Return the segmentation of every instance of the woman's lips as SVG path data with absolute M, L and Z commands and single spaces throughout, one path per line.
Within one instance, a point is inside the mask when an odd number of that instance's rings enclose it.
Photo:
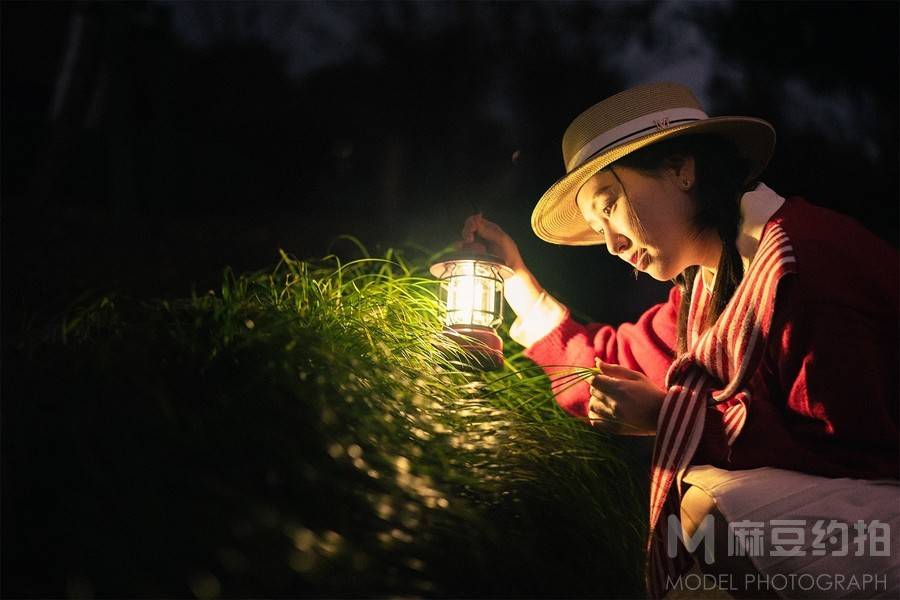
M 629 257 L 628 262 L 637 269 L 642 270 L 646 267 L 648 262 L 649 256 L 644 250 L 639 250 L 634 253 Z

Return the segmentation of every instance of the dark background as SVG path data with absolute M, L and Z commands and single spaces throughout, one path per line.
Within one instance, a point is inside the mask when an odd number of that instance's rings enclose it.
M 455 239 L 465 217 L 478 208 L 515 236 L 529 265 L 546 287 L 581 312 L 609 321 L 635 318 L 652 300 L 664 297 L 667 286 L 646 278 L 634 283 L 627 268 L 598 248 L 553 247 L 530 233 L 529 216 L 538 196 L 563 173 L 559 141 L 566 126 L 582 109 L 630 85 L 670 79 L 692 86 L 710 115 L 752 115 L 772 121 L 779 135 L 776 154 L 763 180 L 782 195 L 800 195 L 853 216 L 896 246 L 898 231 L 898 3 L 685 2 L 368 3 L 2 2 L 2 271 L 4 340 L 22 323 L 53 316 L 86 292 L 112 291 L 149 297 L 181 296 L 215 286 L 226 264 L 239 271 L 275 265 L 278 247 L 303 258 L 325 255 L 338 234 L 356 235 L 374 253 L 409 243 L 437 250 Z

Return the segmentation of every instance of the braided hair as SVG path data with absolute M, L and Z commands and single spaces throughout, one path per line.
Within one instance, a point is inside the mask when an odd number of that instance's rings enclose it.
M 740 201 L 742 194 L 756 186 L 756 181 L 745 184 L 749 168 L 748 162 L 740 156 L 733 144 L 725 138 L 712 135 L 687 135 L 668 139 L 635 151 L 616 161 L 613 166 L 625 166 L 652 177 L 659 177 L 665 168 L 677 167 L 688 156 L 694 157 L 696 182 L 691 194 L 696 206 L 693 223 L 697 230 L 703 232 L 715 230 L 723 243 L 711 299 L 705 317 L 705 323 L 714 323 L 733 295 L 744 276 L 743 264 L 736 244 L 741 222 Z M 699 272 L 699 266 L 690 266 L 674 278 L 673 282 L 680 287 L 682 295 L 677 324 L 677 352 L 684 353 L 687 349 L 687 321 L 694 281 Z

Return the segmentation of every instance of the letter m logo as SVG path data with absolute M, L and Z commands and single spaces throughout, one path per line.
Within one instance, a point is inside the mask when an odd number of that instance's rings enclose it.
M 689 552 L 693 553 L 699 546 L 701 542 L 705 541 L 704 548 L 704 559 L 707 564 L 712 564 L 714 560 L 714 517 L 710 514 L 706 515 L 693 536 L 686 536 L 682 528 L 680 520 L 676 515 L 670 514 L 668 518 L 668 528 L 666 544 L 667 555 L 671 558 L 677 557 L 679 539 Z

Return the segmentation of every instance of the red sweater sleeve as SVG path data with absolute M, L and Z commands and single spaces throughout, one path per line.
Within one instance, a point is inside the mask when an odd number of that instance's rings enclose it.
M 642 315 L 636 323 L 626 323 L 616 327 L 598 323 L 583 325 L 568 316 L 551 332 L 526 350 L 525 355 L 543 368 L 552 379 L 555 373 L 566 370 L 558 367 L 593 367 L 595 356 L 608 363 L 618 364 L 643 373 L 659 386 L 664 387 L 666 373 L 675 356 L 676 326 L 680 300 L 680 292 L 676 285 L 671 290 L 667 301 L 653 306 Z M 587 416 L 587 406 L 589 398 L 589 387 L 584 385 L 563 386 L 556 394 L 556 399 L 560 406 L 571 414 L 581 417 Z

